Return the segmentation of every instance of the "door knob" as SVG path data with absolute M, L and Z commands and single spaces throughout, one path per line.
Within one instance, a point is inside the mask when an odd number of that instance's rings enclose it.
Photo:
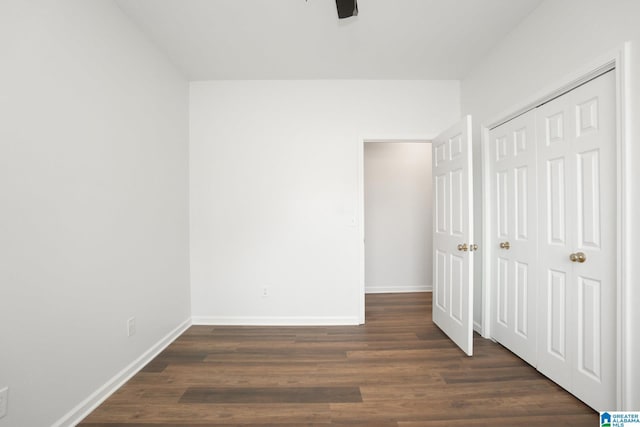
M 510 249 L 510 244 L 507 240 L 506 242 L 501 242 L 499 245 L 500 248 L 502 249 L 506 249 L 506 250 Z
M 570 255 L 570 259 L 572 262 L 576 262 L 583 263 L 586 261 L 586 255 L 582 252 L 577 252 L 575 253 L 571 253 Z
M 469 251 L 477 251 L 478 249 L 478 245 L 476 244 L 470 244 L 469 247 Z
M 461 251 L 467 251 L 468 249 L 468 247 L 466 243 L 462 244 L 459 244 L 457 247 L 458 250 Z

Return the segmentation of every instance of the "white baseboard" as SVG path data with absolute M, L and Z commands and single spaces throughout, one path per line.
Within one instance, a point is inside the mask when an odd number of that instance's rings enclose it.
M 433 288 L 427 285 L 406 285 L 402 286 L 365 286 L 365 294 L 384 293 L 400 293 L 423 292 L 431 292 Z
M 361 323 L 356 316 L 352 317 L 252 317 L 230 316 L 192 316 L 192 325 L 207 325 L 230 326 L 326 326 L 349 325 L 358 325 Z
M 473 327 L 474 331 L 481 335 L 482 335 L 482 325 L 478 322 L 474 321 L 473 323 Z
M 53 427 L 74 426 L 79 423 L 127 381 L 137 373 L 149 362 L 154 358 L 169 345 L 191 325 L 191 319 L 187 319 L 161 339 L 139 357 L 104 384 L 51 426 Z

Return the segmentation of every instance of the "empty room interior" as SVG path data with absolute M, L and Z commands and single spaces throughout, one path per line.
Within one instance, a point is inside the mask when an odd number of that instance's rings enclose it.
M 640 0 L 0 0 L 0 427 L 82 426 L 347 425 L 376 426 L 599 425 L 604 412 L 640 411 L 640 287 L 640 264 L 630 257 L 639 240 L 640 163 Z

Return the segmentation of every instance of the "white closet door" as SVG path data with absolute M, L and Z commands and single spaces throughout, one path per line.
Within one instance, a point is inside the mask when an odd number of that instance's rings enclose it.
M 598 411 L 615 408 L 615 347 L 616 226 L 615 109 L 615 80 L 613 72 L 609 72 L 538 108 L 537 112 L 539 199 L 539 258 L 540 264 L 538 369 Z M 587 259 L 582 263 L 582 253 Z
M 467 355 L 471 356 L 473 351 L 473 270 L 471 245 L 473 237 L 472 171 L 471 116 L 466 116 L 463 120 L 436 138 L 432 143 L 433 225 L 434 246 L 433 257 L 433 304 L 432 315 L 434 323 L 442 329 Z
M 537 282 L 536 273 L 537 245 L 536 156 L 535 111 L 530 111 L 492 130 L 489 135 L 490 147 L 489 173 L 491 177 L 491 191 L 495 205 L 495 214 L 491 217 L 492 243 L 492 282 L 493 286 L 492 335 L 496 340 L 532 365 L 536 365 L 536 312 Z

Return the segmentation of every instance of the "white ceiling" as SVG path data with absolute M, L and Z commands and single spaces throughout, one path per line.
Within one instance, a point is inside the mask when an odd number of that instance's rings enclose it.
M 116 0 L 119 5 L 168 56 L 190 80 L 237 79 L 459 79 L 501 39 L 516 27 L 542 0 L 358 0 L 359 16 L 338 21 L 334 0 Z

